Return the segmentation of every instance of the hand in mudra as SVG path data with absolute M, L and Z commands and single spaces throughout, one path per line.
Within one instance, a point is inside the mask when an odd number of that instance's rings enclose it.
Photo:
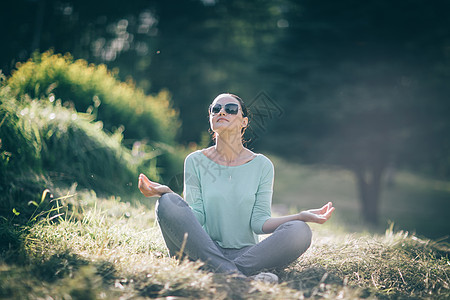
M 168 193 L 173 192 L 172 191 L 168 186 L 157 183 L 149 180 L 144 174 L 140 174 L 139 177 L 138 187 L 142 194 L 147 197 L 153 197 L 157 196 L 158 197 L 166 193 Z
M 316 209 L 312 209 L 300 212 L 301 219 L 305 221 L 306 222 L 310 222 L 322 224 L 326 222 L 331 216 L 335 208 L 333 207 L 331 202 L 326 203 L 322 208 Z

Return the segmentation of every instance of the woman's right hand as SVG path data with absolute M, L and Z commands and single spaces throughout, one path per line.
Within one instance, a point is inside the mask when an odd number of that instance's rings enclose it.
M 139 177 L 138 187 L 142 194 L 147 197 L 159 197 L 166 193 L 171 193 L 172 191 L 168 186 L 159 184 L 160 183 L 153 182 L 148 179 L 144 174 L 140 174 Z
M 333 212 L 335 209 L 332 204 L 332 202 L 329 202 L 319 209 L 312 209 L 300 212 L 298 215 L 299 216 L 299 220 L 306 222 L 311 222 L 321 224 L 325 223 L 331 216 Z

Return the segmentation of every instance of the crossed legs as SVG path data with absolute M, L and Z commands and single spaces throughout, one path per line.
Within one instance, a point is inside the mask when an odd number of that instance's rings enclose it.
M 176 255 L 182 247 L 183 242 L 185 242 L 183 252 L 192 260 L 202 260 L 213 272 L 242 274 L 249 276 L 265 270 L 269 270 L 285 266 L 295 260 L 309 248 L 311 241 L 311 231 L 308 225 L 301 221 L 291 221 L 281 225 L 268 237 L 258 244 L 240 249 L 224 249 L 218 246 L 209 236 L 197 220 L 186 202 L 178 195 L 174 193 L 166 193 L 158 200 L 156 209 L 157 219 L 165 242 L 171 256 Z

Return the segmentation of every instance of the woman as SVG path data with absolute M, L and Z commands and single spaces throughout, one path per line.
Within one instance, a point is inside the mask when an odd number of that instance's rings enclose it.
M 199 259 L 215 272 L 243 275 L 271 282 L 278 282 L 277 275 L 265 271 L 282 267 L 294 261 L 309 248 L 311 240 L 311 231 L 306 222 L 323 223 L 330 218 L 334 208 L 330 202 L 321 208 L 304 211 L 297 214 L 275 218 L 271 216 L 271 206 L 274 172 L 272 162 L 264 155 L 255 153 L 243 146 L 242 136 L 248 124 L 248 113 L 244 103 L 238 96 L 231 94 L 220 94 L 214 100 L 209 109 L 210 127 L 214 134 L 215 146 L 193 152 L 186 157 L 184 168 L 184 200 L 167 186 L 151 181 L 142 173 L 139 178 L 139 189 L 146 197 L 159 196 L 156 209 L 158 222 L 171 257 L 181 251 L 193 260 Z M 259 243 L 257 235 L 273 233 Z

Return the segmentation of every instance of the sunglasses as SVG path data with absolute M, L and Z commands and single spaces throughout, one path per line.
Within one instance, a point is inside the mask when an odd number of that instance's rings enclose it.
M 235 115 L 238 113 L 239 109 L 239 105 L 235 103 L 228 103 L 223 106 L 225 110 L 226 113 L 229 114 Z M 222 108 L 222 105 L 217 103 L 218 104 L 216 104 L 210 108 L 210 112 L 216 114 L 220 112 Z

